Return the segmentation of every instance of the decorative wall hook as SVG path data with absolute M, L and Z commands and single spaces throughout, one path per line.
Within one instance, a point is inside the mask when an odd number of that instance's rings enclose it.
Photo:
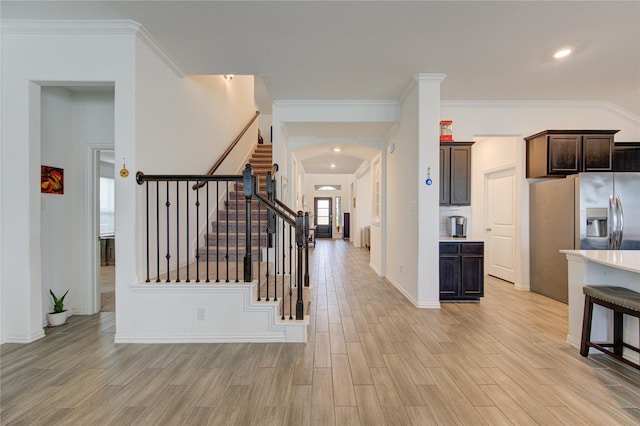
M 129 172 L 127 168 L 126 167 L 125 161 L 125 157 L 123 157 L 123 164 L 121 169 L 119 173 L 122 178 L 126 178 L 129 176 Z
M 430 167 L 428 167 L 428 173 L 426 181 L 425 180 L 426 185 L 432 185 L 433 182 L 430 176 Z

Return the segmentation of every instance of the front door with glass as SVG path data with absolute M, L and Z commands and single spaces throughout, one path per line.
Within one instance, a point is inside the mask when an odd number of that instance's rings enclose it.
M 332 197 L 316 197 L 314 200 L 314 216 L 315 234 L 315 238 L 332 238 Z

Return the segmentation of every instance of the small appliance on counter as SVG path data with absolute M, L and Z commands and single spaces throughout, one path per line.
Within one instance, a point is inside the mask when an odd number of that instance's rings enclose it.
M 458 238 L 466 238 L 467 218 L 464 216 L 455 215 L 449 217 L 450 221 L 450 227 L 451 237 Z

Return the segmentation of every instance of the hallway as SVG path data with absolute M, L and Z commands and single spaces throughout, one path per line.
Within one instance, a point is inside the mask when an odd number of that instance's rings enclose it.
M 28 345 L 6 344 L 1 346 L 0 424 L 59 425 L 109 424 L 172 425 L 183 424 L 314 425 L 545 424 L 637 424 L 640 420 L 640 373 L 598 355 L 585 359 L 565 343 L 567 328 L 567 306 L 537 294 L 514 290 L 511 284 L 486 277 L 484 298 L 478 303 L 443 304 L 440 310 L 415 309 L 392 285 L 369 269 L 369 253 L 340 240 L 318 240 L 310 256 L 313 293 L 308 344 L 253 343 L 213 344 L 113 344 L 115 321 L 114 313 L 72 317 L 68 325 L 47 330 L 47 337 Z

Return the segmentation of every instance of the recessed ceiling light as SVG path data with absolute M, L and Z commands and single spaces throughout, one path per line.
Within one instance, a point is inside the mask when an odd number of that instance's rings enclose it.
M 573 51 L 569 48 L 564 48 L 558 51 L 552 56 L 557 59 L 563 58 L 571 54 L 572 52 Z
M 341 148 L 337 147 L 332 149 L 334 150 L 332 151 L 337 152 L 341 152 Z
M 335 168 L 337 166 L 334 164 L 330 164 L 331 169 L 332 168 Z

